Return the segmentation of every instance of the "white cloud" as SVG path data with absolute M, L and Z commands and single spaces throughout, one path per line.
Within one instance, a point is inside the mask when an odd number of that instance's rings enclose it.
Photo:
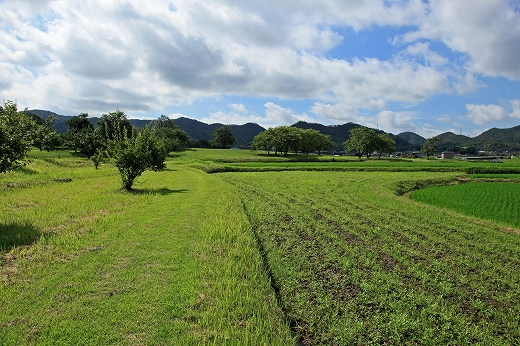
M 383 111 L 378 114 L 377 119 L 378 123 L 378 127 L 383 129 L 385 132 L 389 132 L 397 134 L 402 132 L 409 131 L 413 132 L 418 130 L 413 123 L 413 118 L 416 114 L 412 112 L 401 112 Z
M 428 7 L 428 11 L 420 23 L 417 31 L 404 34 L 398 39 L 403 42 L 411 42 L 422 39 L 440 40 L 452 50 L 468 54 L 476 71 L 492 76 L 503 76 L 513 79 L 520 79 L 520 66 L 517 58 L 520 54 L 520 16 L 514 2 L 507 0 L 471 1 L 463 0 L 446 1 L 436 0 L 430 0 Z
M 291 125 L 299 121 L 316 122 L 313 118 L 309 116 L 305 113 L 299 114 L 295 112 L 291 109 L 282 107 L 272 102 L 268 102 L 264 104 L 265 110 L 265 114 L 261 115 L 247 111 L 243 105 L 230 104 L 228 106 L 231 110 L 227 112 L 219 111 L 211 113 L 209 117 L 205 117 L 201 121 L 208 123 L 239 124 L 244 124 L 249 122 L 256 123 L 265 128 L 274 127 L 285 125 Z
M 468 118 L 476 124 L 480 125 L 494 121 L 499 121 L 508 118 L 508 114 L 505 109 L 497 105 L 487 105 L 469 104 L 465 104 L 468 111 Z
M 520 119 L 520 100 L 513 100 L 512 102 L 511 100 L 512 108 L 512 112 L 510 113 L 510 117 Z
M 107 112 L 119 107 L 130 115 L 162 109 L 166 106 L 190 104 L 198 99 L 217 97 L 224 94 L 281 99 L 310 99 L 314 104 L 309 111 L 321 118 L 338 122 L 349 121 L 367 124 L 381 123 L 397 131 L 417 121 L 412 113 L 388 111 L 390 103 L 412 106 L 440 93 L 467 93 L 481 87 L 480 74 L 519 79 L 520 28 L 519 15 L 511 7 L 509 0 L 470 1 L 410 0 L 326 0 L 320 1 L 298 0 L 258 1 L 226 0 L 155 0 L 144 3 L 137 0 L 50 1 L 5 0 L 1 3 L 0 88 L 3 98 L 15 99 L 32 108 L 43 108 L 66 114 L 84 112 Z M 394 55 L 388 59 L 366 58 L 344 60 L 328 58 L 328 52 L 346 40 L 337 31 L 338 27 L 360 31 L 386 25 L 411 31 L 395 39 Z M 210 114 L 205 120 L 226 123 L 256 122 L 264 126 L 288 125 L 299 120 L 314 121 L 306 112 L 300 114 L 272 103 L 265 103 L 265 114 L 252 113 L 243 104 L 231 104 L 228 109 Z M 513 102 L 513 111 L 504 113 L 495 107 L 469 104 L 468 117 L 479 124 L 498 119 L 520 118 L 520 106 Z M 462 53 L 462 58 L 455 59 L 435 49 L 441 41 L 451 50 Z
M 235 111 L 239 113 L 246 114 L 248 113 L 248 111 L 244 104 L 230 104 L 229 107 L 230 108 Z

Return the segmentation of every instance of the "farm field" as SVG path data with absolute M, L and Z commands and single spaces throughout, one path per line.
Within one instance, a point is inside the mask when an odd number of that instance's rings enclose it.
M 520 228 L 520 183 L 516 182 L 471 182 L 452 186 L 445 186 L 431 187 L 415 191 L 411 194 L 411 198 L 416 201 L 427 203 L 457 211 L 461 213 Z M 486 176 L 490 178 L 493 176 Z
M 237 187 L 243 197 L 245 207 L 270 267 L 272 277 L 286 313 L 306 345 L 387 344 L 453 344 L 512 345 L 520 342 L 520 272 L 520 239 L 518 234 L 490 224 L 484 225 L 467 218 L 397 196 L 393 193 L 392 185 L 402 180 L 447 177 L 453 173 L 327 172 L 271 172 L 267 173 L 225 173 L 220 176 Z
M 134 192 L 123 191 L 117 170 L 108 162 L 96 171 L 92 163 L 69 152 L 32 152 L 33 162 L 18 172 L 0 175 L 0 344 L 58 344 L 287 345 L 299 343 L 305 345 L 427 345 L 450 344 L 512 345 L 520 343 L 520 229 L 416 201 L 402 195 L 421 187 L 456 184 L 471 169 L 481 172 L 520 169 L 518 159 L 501 164 L 430 160 L 362 160 L 325 156 L 306 158 L 302 155 L 285 157 L 245 151 L 197 149 L 174 153 L 162 172 L 147 172 L 137 179 Z M 334 171 L 337 164 L 373 168 Z M 515 179 L 518 175 L 508 171 L 506 178 Z

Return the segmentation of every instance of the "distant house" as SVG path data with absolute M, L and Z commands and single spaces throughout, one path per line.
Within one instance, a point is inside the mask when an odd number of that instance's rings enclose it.
M 453 159 L 455 155 L 455 153 L 453 152 L 442 152 L 441 154 L 441 158 L 444 159 Z

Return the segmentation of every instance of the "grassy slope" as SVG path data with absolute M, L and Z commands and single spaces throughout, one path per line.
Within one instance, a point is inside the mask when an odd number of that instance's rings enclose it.
M 3 189 L 0 193 L 0 235 L 14 230 L 29 233 L 27 238 L 12 241 L 19 246 L 2 255 L 2 280 L 0 288 L 0 344 L 172 344 L 176 345 L 223 344 L 289 344 L 291 336 L 272 291 L 240 200 L 232 187 L 217 178 L 189 168 L 173 167 L 160 173 L 146 172 L 137 182 L 137 194 L 121 191 L 117 171 L 108 164 L 98 171 L 80 161 L 66 161 L 62 158 L 48 161 L 36 160 L 24 172 L 1 176 Z M 39 237 L 32 247 L 22 245 Z
M 520 273 L 520 236 L 490 223 L 484 224 L 468 217 L 411 201 L 394 195 L 393 186 L 400 181 L 414 179 L 450 178 L 454 173 L 284 172 L 264 173 L 222 173 L 221 177 L 238 187 L 253 225 L 266 253 L 284 308 L 307 345 L 423 344 L 427 345 L 452 344 L 511 345 L 520 343 Z

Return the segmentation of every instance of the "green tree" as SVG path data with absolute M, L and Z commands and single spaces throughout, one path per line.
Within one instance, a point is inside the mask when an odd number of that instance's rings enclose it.
M 26 111 L 18 112 L 16 102 L 6 100 L 0 110 L 0 173 L 10 171 L 18 167 L 25 165 L 26 161 L 24 159 L 32 144 L 32 138 L 36 124 L 27 113 Z
M 441 141 L 440 137 L 436 136 L 434 137 L 427 138 L 423 145 L 421 149 L 421 153 L 426 154 L 428 160 L 431 154 L 436 150 L 437 144 Z
M 105 145 L 100 134 L 92 128 L 87 128 L 82 130 L 78 133 L 76 135 L 78 143 L 78 148 L 82 154 L 86 155 L 87 159 L 91 159 L 93 155 L 94 155 L 98 152 L 103 152 L 105 148 Z
M 115 165 L 119 170 L 123 185 L 126 190 L 131 190 L 135 179 L 141 175 L 145 170 L 152 170 L 156 171 L 165 168 L 165 161 L 167 154 L 162 142 L 158 141 L 152 134 L 148 126 L 147 126 L 139 133 L 133 128 L 132 136 L 126 136 L 124 128 L 120 138 L 114 140 L 114 149 L 113 153 Z
M 88 118 L 88 113 L 80 113 L 80 114 L 71 118 L 65 123 L 69 128 L 65 134 L 63 135 L 64 139 L 64 143 L 68 148 L 72 149 L 76 152 L 80 147 L 80 143 L 82 139 L 84 133 L 94 131 L 94 127 Z
M 28 115 L 33 119 L 34 123 L 33 137 L 33 141 L 32 145 L 36 147 L 41 151 L 45 150 L 50 151 L 55 149 L 62 144 L 61 137 L 59 133 L 53 128 L 53 123 L 56 121 L 57 117 L 53 115 L 50 116 L 45 119 L 37 115 L 33 114 Z
M 119 138 L 122 134 L 125 138 L 130 138 L 133 134 L 133 126 L 127 118 L 126 114 L 118 109 L 117 108 L 115 112 L 111 112 L 107 114 L 103 114 L 97 124 L 97 130 L 103 141 L 107 144 L 111 141 L 121 139 Z
M 189 145 L 191 141 L 187 133 L 175 124 L 173 120 L 162 114 L 158 119 L 153 122 L 152 134 L 158 139 L 163 142 L 166 149 L 168 153 L 174 151 L 178 150 Z
M 376 135 L 375 148 L 378 153 L 379 160 L 382 154 L 383 153 L 393 153 L 395 150 L 395 142 L 388 134 L 384 133 Z
M 375 130 L 362 126 L 360 126 L 350 130 L 350 138 L 346 141 L 344 143 L 345 150 L 348 152 L 355 151 L 360 159 L 362 155 L 366 155 L 368 159 L 377 148 L 376 147 L 377 135 Z
M 264 131 L 263 131 L 254 137 L 253 142 L 251 148 L 252 152 L 257 150 L 262 149 L 266 150 L 269 154 L 271 149 L 273 149 L 274 143 L 274 128 L 270 128 Z
M 216 128 L 211 137 L 211 144 L 216 147 L 219 148 L 223 148 L 230 147 L 237 143 L 233 133 L 229 127 L 227 126 L 221 126 L 223 127 Z
M 321 154 L 321 151 L 326 150 L 324 151 L 329 151 L 333 148 L 334 144 L 330 135 L 325 135 L 320 132 L 318 137 L 317 139 L 318 141 L 316 149 L 318 150 L 319 154 Z

